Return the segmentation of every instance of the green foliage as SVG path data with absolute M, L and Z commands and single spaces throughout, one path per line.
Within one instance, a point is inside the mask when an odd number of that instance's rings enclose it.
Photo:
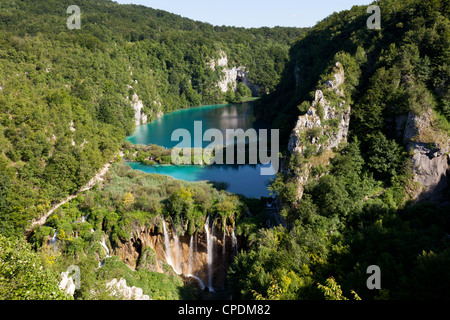
M 445 131 L 448 126 L 445 118 L 448 102 L 448 86 L 449 8 L 446 1 L 384 0 L 377 2 L 383 14 L 382 30 L 376 32 L 365 27 L 367 6 L 355 6 L 350 10 L 334 14 L 320 22 L 292 47 L 285 72 L 276 91 L 258 102 L 257 114 L 281 130 L 281 139 L 287 142 L 299 113 L 305 113 L 313 98 L 315 88 L 323 89 L 326 80 L 333 80 L 335 62 L 341 62 L 345 72 L 344 97 L 324 92 L 325 98 L 334 105 L 345 100 L 352 108 L 350 131 L 351 142 L 337 150 L 330 164 L 317 170 L 312 169 L 304 188 L 302 200 L 298 201 L 299 181 L 312 162 L 308 157 L 315 151 L 307 146 L 308 138 L 317 137 L 318 132 L 305 131 L 300 139 L 306 150 L 301 155 L 295 154 L 285 158 L 285 171 L 274 180 L 270 188 L 280 202 L 280 215 L 285 221 L 286 228 L 261 229 L 257 224 L 248 222 L 250 245 L 249 250 L 238 255 L 228 274 L 233 296 L 245 299 L 348 299 L 351 292 L 354 299 L 445 299 L 448 271 L 443 269 L 448 257 L 449 217 L 443 213 L 449 208 L 429 203 L 417 204 L 405 202 L 412 183 L 407 156 L 399 142 L 403 140 L 402 131 L 397 121 L 409 113 L 420 114 L 429 107 L 439 111 L 439 128 Z M 376 264 L 382 269 L 382 290 L 369 290 L 366 285 L 368 266 Z
M 393 140 L 389 140 L 380 132 L 370 138 L 371 142 L 371 146 L 368 155 L 368 166 L 376 172 L 380 177 L 385 178 L 389 178 L 399 174 L 403 163 L 404 153 L 401 147 Z
M 326 299 L 327 300 L 350 300 L 344 296 L 343 295 L 342 290 L 340 285 L 336 283 L 335 279 L 332 277 L 326 280 L 326 285 L 324 285 L 318 284 L 318 288 L 323 292 Z M 354 299 L 357 300 L 361 300 L 359 296 L 352 290 L 352 294 L 354 295 Z
M 240 198 L 223 191 L 218 191 L 205 182 L 191 183 L 164 176 L 148 174 L 133 170 L 125 164 L 113 164 L 107 179 L 101 189 L 92 190 L 62 206 L 49 217 L 46 224 L 36 229 L 29 240 L 51 269 L 61 271 L 73 264 L 79 266 L 82 272 L 81 289 L 76 291 L 74 299 L 121 299 L 110 290 L 106 290 L 106 283 L 114 278 L 126 280 L 128 285 L 141 288 L 153 299 L 192 299 L 198 294 L 196 286 L 185 285 L 180 277 L 173 272 L 170 266 L 165 264 L 161 266 L 154 250 L 149 247 L 142 248 L 137 263 L 136 271 L 131 271 L 113 252 L 134 236 L 136 231 L 143 227 L 162 232 L 160 223 L 162 216 L 173 219 L 174 224 L 169 223 L 179 235 L 203 232 L 206 216 L 218 215 L 217 224 L 236 224 L 241 216 L 241 211 L 247 208 Z M 100 243 L 104 241 L 110 252 L 111 257 L 105 259 L 106 251 Z M 56 243 L 49 243 L 56 229 L 58 233 Z M 105 264 L 98 269 L 100 260 Z
M 30 245 L 23 240 L 11 239 L 0 235 L 0 296 L 2 300 L 64 300 L 69 298 L 58 287 L 58 275 L 48 270 L 43 268 L 39 255 L 32 250 Z
M 134 130 L 135 113 L 131 105 L 136 93 L 143 104 L 143 111 L 151 121 L 159 114 L 191 106 L 222 103 L 225 96 L 216 85 L 222 75 L 220 70 L 213 71 L 208 65 L 212 59 L 218 60 L 221 50 L 226 53 L 231 64 L 247 66 L 252 83 L 261 87 L 261 94 L 274 90 L 283 72 L 290 43 L 306 30 L 295 28 L 272 28 L 248 29 L 229 27 L 216 27 L 162 11 L 136 5 L 120 5 L 111 1 L 81 0 L 77 5 L 82 9 L 82 30 L 69 30 L 66 25 L 68 1 L 51 0 L 41 5 L 32 0 L 16 1 L 4 0 L 2 4 L 0 26 L 0 137 L 2 164 L 0 170 L 0 189 L 2 193 L 0 204 L 1 232 L 5 234 L 20 234 L 31 219 L 40 216 L 59 200 L 74 193 L 90 180 L 103 165 L 117 154 L 121 141 Z M 252 96 L 248 87 L 239 83 L 234 98 Z M 147 163 L 171 163 L 170 153 L 161 154 Z
M 448 8 L 443 1 L 426 1 L 430 11 L 421 9 L 423 1 L 414 0 L 406 1 L 384 0 L 377 3 L 383 13 L 383 25 L 381 33 L 366 28 L 367 15 L 366 10 L 367 6 L 355 6 L 345 12 L 333 14 L 322 21 L 304 35 L 292 46 L 285 72 L 276 91 L 259 101 L 257 111 L 259 116 L 272 123 L 281 130 L 280 134 L 283 140 L 287 140 L 298 113 L 298 105 L 302 114 L 308 107 L 301 102 L 312 100 L 311 91 L 325 80 L 334 80 L 329 78 L 336 60 L 344 66 L 345 76 L 344 92 L 346 102 L 352 106 L 352 129 L 361 137 L 368 133 L 374 133 L 384 127 L 389 117 L 413 111 L 419 114 L 427 104 L 446 114 L 449 90 L 447 90 L 449 31 Z M 423 17 L 422 12 L 427 12 Z
M 449 217 L 443 213 L 449 210 L 427 203 L 405 206 L 404 199 L 407 180 L 402 168 L 396 171 L 390 184 L 382 180 L 378 181 L 372 177 L 371 161 L 365 162 L 361 141 L 355 139 L 340 149 L 325 170 L 329 174 L 316 178 L 310 177 L 300 201 L 289 199 L 286 186 L 291 185 L 293 197 L 296 191 L 296 183 L 288 176 L 279 175 L 272 185 L 273 190 L 277 192 L 284 205 L 279 213 L 285 220 L 288 227 L 267 229 L 255 223 L 246 225 L 248 229 L 246 236 L 251 240 L 248 252 L 241 252 L 227 273 L 234 297 L 246 299 L 394 299 L 435 298 L 447 296 L 444 286 L 438 279 L 446 279 L 448 273 L 440 267 L 448 255 L 448 241 L 444 239 L 449 230 Z M 382 273 L 382 290 L 368 291 L 366 284 L 367 277 L 366 268 L 373 264 L 380 266 Z M 397 154 L 402 152 L 395 142 L 379 134 L 378 139 L 391 147 L 379 153 L 385 157 L 391 152 Z M 433 248 L 434 254 L 421 254 L 427 248 Z M 436 284 L 436 291 L 427 286 L 428 281 Z M 383 162 L 395 165 L 395 160 Z M 245 225 L 241 224 L 238 229 L 243 229 Z
M 106 259 L 104 267 L 97 269 L 99 260 L 106 255 L 101 240 L 111 249 L 130 239 L 138 227 L 157 226 L 162 216 L 173 218 L 176 232 L 192 234 L 202 230 L 206 215 L 217 215 L 216 224 L 232 221 L 243 245 L 227 274 L 232 297 L 248 299 L 345 299 L 349 292 L 357 299 L 432 299 L 448 297 L 449 224 L 448 208 L 429 203 L 409 204 L 404 201 L 411 181 L 405 154 L 398 142 L 396 119 L 410 112 L 418 114 L 430 106 L 439 112 L 438 127 L 448 131 L 449 111 L 448 81 L 449 11 L 447 1 L 389 0 L 377 1 L 383 13 L 383 30 L 377 31 L 366 29 L 366 6 L 355 6 L 350 10 L 334 14 L 320 22 L 307 33 L 296 28 L 250 29 L 212 26 L 141 6 L 121 6 L 109 1 L 80 0 L 83 11 L 83 29 L 69 31 L 61 20 L 70 1 L 53 0 L 44 2 L 4 0 L 0 5 L 0 145 L 0 296 L 5 299 L 66 299 L 57 286 L 57 273 L 74 263 L 81 267 L 82 289 L 76 292 L 75 299 L 111 299 L 111 292 L 97 292 L 112 278 L 124 278 L 130 286 L 140 287 L 153 299 L 191 298 L 193 293 L 163 264 L 165 274 L 155 273 L 156 255 L 148 248 L 142 252 L 136 272 L 114 257 Z M 285 157 L 289 174 L 279 174 L 270 187 L 280 202 L 279 216 L 264 208 L 264 203 L 245 202 L 206 183 L 189 183 L 156 175 L 146 175 L 119 164 L 113 167 L 102 187 L 61 207 L 31 236 L 30 241 L 39 254 L 22 241 L 3 236 L 19 236 L 30 220 L 45 213 L 54 202 L 78 190 L 119 150 L 120 144 L 134 129 L 134 113 L 130 101 L 136 93 L 144 104 L 143 110 L 152 121 L 158 114 L 192 106 L 230 101 L 238 102 L 252 94 L 243 83 L 223 94 L 215 85 L 222 75 L 208 66 L 211 59 L 218 60 L 220 51 L 226 52 L 231 65 L 246 65 L 251 81 L 261 88 L 259 94 L 268 95 L 259 100 L 256 113 L 281 130 L 281 141 L 287 141 L 298 114 L 308 111 L 315 88 L 333 75 L 336 61 L 343 65 L 345 73 L 344 97 L 325 91 L 326 99 L 335 104 L 345 101 L 352 109 L 351 142 L 337 150 L 331 162 L 313 167 L 300 202 L 296 177 L 318 150 L 309 144 L 304 154 Z M 134 147 L 124 143 L 126 159 L 148 163 L 171 163 L 170 153 L 155 146 Z M 371 291 L 366 288 L 367 265 L 381 266 L 383 291 Z M 314 138 L 321 142 L 334 132 L 313 129 L 302 136 L 305 141 Z M 58 235 L 56 244 L 48 243 L 56 228 Z M 281 218 L 284 226 L 272 227 Z M 245 215 L 247 205 L 253 215 Z
M 424 252 L 418 256 L 410 276 L 402 282 L 402 298 L 405 299 L 417 299 L 447 300 L 449 295 L 447 285 L 450 275 L 448 269 L 443 266 L 448 265 L 450 254 L 450 248 L 438 254 L 431 252 Z

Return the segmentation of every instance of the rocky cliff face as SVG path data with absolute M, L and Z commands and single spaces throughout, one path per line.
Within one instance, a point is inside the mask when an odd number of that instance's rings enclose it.
M 135 93 L 132 98 L 131 102 L 131 106 L 132 106 L 135 112 L 135 125 L 138 126 L 144 124 L 146 124 L 148 120 L 147 116 L 144 112 L 143 108 L 144 108 L 143 102 L 139 99 L 139 96 Z
M 223 76 L 217 84 L 221 91 L 225 93 L 228 89 L 230 84 L 233 90 L 236 91 L 238 82 L 241 82 L 251 89 L 253 96 L 260 96 L 260 87 L 256 85 L 251 82 L 248 76 L 249 73 L 244 66 L 228 68 L 228 58 L 225 53 L 221 50 L 220 55 L 217 64 L 215 60 L 210 61 L 209 65 L 212 70 L 216 70 L 216 64 L 223 72 Z
M 346 103 L 344 93 L 342 87 L 345 80 L 345 76 L 343 66 L 337 61 L 334 71 L 333 77 L 325 82 L 325 90 L 316 90 L 315 94 L 315 98 L 305 115 L 299 116 L 294 129 L 291 134 L 288 146 L 289 152 L 293 155 L 302 155 L 308 157 L 315 157 L 315 161 L 310 161 L 305 164 L 295 172 L 297 183 L 297 199 L 300 200 L 303 194 L 303 188 L 309 178 L 310 170 L 315 163 L 328 164 L 330 158 L 333 156 L 332 149 L 337 147 L 340 143 L 346 141 L 349 128 L 351 107 Z M 333 102 L 326 99 L 327 91 L 332 92 L 333 96 L 337 97 Z
M 349 128 L 351 107 L 346 103 L 342 86 L 345 80 L 344 70 L 341 64 L 337 63 L 333 76 L 325 82 L 325 90 L 316 90 L 314 100 L 305 115 L 299 116 L 295 127 L 290 137 L 288 149 L 292 155 L 308 155 L 314 158 L 296 169 L 295 175 L 297 182 L 297 197 L 299 201 L 303 194 L 303 187 L 309 179 L 311 168 L 319 161 L 324 165 L 328 164 L 329 159 L 333 156 L 332 149 L 338 146 L 341 142 L 346 141 Z M 427 200 L 436 201 L 445 201 L 442 191 L 448 186 L 450 143 L 449 136 L 441 130 L 437 129 L 435 116 L 431 107 L 424 107 L 424 111 L 419 114 L 412 112 L 395 118 L 395 133 L 403 142 L 412 159 L 414 180 L 420 187 L 410 191 L 410 196 L 417 201 Z M 331 96 L 339 98 L 332 101 L 327 100 L 327 91 L 335 93 Z M 321 154 L 321 158 L 316 157 Z
M 165 114 L 161 111 L 162 107 L 162 104 L 159 97 L 156 97 L 153 101 L 148 104 L 151 110 L 145 111 L 144 108 L 144 103 L 136 93 L 134 93 L 130 101 L 130 97 L 128 95 L 126 98 L 130 103 L 133 109 L 135 114 L 134 119 L 135 126 L 145 125 L 150 121 L 161 117 Z M 133 90 L 133 85 L 127 85 L 127 90 Z M 129 66 L 130 76 L 133 77 L 133 74 L 131 70 L 131 66 Z M 137 84 L 138 82 L 136 79 L 132 80 L 132 84 Z
M 450 174 L 449 169 L 450 139 L 446 133 L 436 129 L 434 114 L 431 108 L 427 108 L 423 113 L 417 115 L 412 112 L 405 116 L 398 117 L 396 121 L 397 129 L 397 133 L 403 133 L 403 141 L 411 157 L 413 164 L 414 181 L 420 184 L 421 188 L 419 188 L 413 196 L 418 201 L 424 200 L 439 201 L 444 201 L 442 191 L 446 188 L 448 183 L 447 179 Z

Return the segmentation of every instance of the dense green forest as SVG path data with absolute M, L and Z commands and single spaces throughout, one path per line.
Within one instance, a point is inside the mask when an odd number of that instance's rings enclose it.
M 434 128 L 429 132 L 442 132 L 448 145 L 450 129 L 449 87 L 450 9 L 448 1 L 405 1 L 386 0 L 377 2 L 382 12 L 382 30 L 371 30 L 365 27 L 369 15 L 364 6 L 333 14 L 320 22 L 291 47 L 289 61 L 280 84 L 275 92 L 259 102 L 258 112 L 261 117 L 274 120 L 274 125 L 281 130 L 282 141 L 288 140 L 298 115 L 306 112 L 314 98 L 314 91 L 328 79 L 337 60 L 344 66 L 345 74 L 344 94 L 352 108 L 348 143 L 340 146 L 329 163 L 315 163 L 312 169 L 301 200 L 297 199 L 297 177 L 295 173 L 320 158 L 321 151 L 291 154 L 287 149 L 283 150 L 285 172 L 280 173 L 271 187 L 282 203 L 281 215 L 285 218 L 287 228 L 258 229 L 257 244 L 237 258 L 229 273 L 230 285 L 236 297 L 251 299 L 319 299 L 325 295 L 327 299 L 353 299 L 352 289 L 361 299 L 448 299 L 450 276 L 448 269 L 450 250 L 449 188 L 443 191 L 443 197 L 448 203 L 424 201 L 418 204 L 412 194 L 417 186 L 414 181 L 411 154 L 396 130 L 395 121 L 403 114 L 419 115 L 426 113 L 428 107 L 434 111 Z M 382 275 L 382 290 L 369 290 L 366 285 L 367 269 L 371 265 L 379 265 Z M 436 146 L 437 140 L 428 139 L 428 144 Z M 337 98 L 329 95 L 330 102 Z M 313 138 L 318 133 L 310 132 Z
M 148 247 L 140 255 L 135 272 L 116 256 L 106 259 L 102 268 L 98 269 L 99 259 L 105 258 L 105 251 L 99 243 L 104 238 L 108 248 L 116 248 L 125 242 L 130 240 L 138 226 L 144 226 L 161 228 L 160 220 L 162 216 L 171 217 L 176 225 L 182 225 L 181 220 L 187 222 L 186 232 L 190 234 L 203 230 L 204 221 L 207 214 L 220 216 L 224 219 L 240 219 L 247 205 L 235 195 L 219 190 L 204 182 L 190 183 L 164 176 L 146 174 L 117 163 L 110 171 L 101 189 L 97 188 L 64 205 L 49 217 L 45 225 L 36 229 L 29 241 L 33 248 L 39 252 L 43 264 L 47 269 L 55 271 L 66 270 L 68 266 L 76 264 L 81 270 L 83 285 L 76 293 L 75 299 L 115 299 L 104 287 L 106 282 L 116 278 L 124 278 L 130 284 L 141 288 L 153 299 L 193 299 L 199 290 L 196 286 L 184 286 L 182 281 L 168 264 L 164 263 L 161 272 L 156 272 L 155 250 Z M 49 244 L 47 240 L 55 234 L 58 229 L 56 244 Z
M 134 271 L 118 256 L 106 258 L 105 247 L 120 251 L 126 243 L 139 248 L 134 242 L 140 226 L 161 234 L 161 219 L 172 220 L 174 232 L 188 236 L 203 232 L 206 216 L 213 217 L 223 231 L 228 220 L 239 238 L 240 250 L 227 273 L 227 291 L 235 299 L 375 300 L 396 299 L 449 299 L 450 246 L 449 186 L 441 192 L 444 202 L 417 201 L 411 152 L 396 131 L 396 119 L 407 114 L 419 115 L 432 108 L 434 131 L 450 135 L 449 77 L 450 3 L 444 0 L 378 0 L 382 15 L 382 30 L 367 29 L 367 6 L 359 6 L 327 17 L 309 30 L 282 27 L 250 29 L 214 26 L 143 6 L 121 5 L 105 0 L 83 0 L 78 2 L 83 14 L 81 30 L 68 30 L 66 25 L 68 1 L 3 0 L 0 4 L 0 244 L 0 299 L 71 299 L 57 289 L 59 272 L 74 264 L 81 268 L 83 286 L 75 292 L 74 299 L 119 299 L 104 286 L 112 279 L 124 278 L 128 285 L 139 287 L 152 299 L 192 299 L 202 295 L 197 285 L 183 281 L 166 262 L 158 271 L 155 251 L 148 247 L 140 253 Z M 135 128 L 135 115 L 129 97 L 138 94 L 150 121 L 162 113 L 192 106 L 238 100 L 234 92 L 221 92 L 216 83 L 223 77 L 219 69 L 209 68 L 210 59 L 219 59 L 222 51 L 228 56 L 229 67 L 245 65 L 251 81 L 259 86 L 262 97 L 256 104 L 256 114 L 280 130 L 283 168 L 270 187 L 279 204 L 281 224 L 266 206 L 267 199 L 248 199 L 223 191 L 218 183 L 192 183 L 130 170 L 116 154 L 124 149 L 126 159 L 167 163 L 169 152 L 158 146 L 131 146 L 123 140 Z M 321 148 L 295 154 L 286 149 L 297 117 L 307 111 L 316 93 L 335 71 L 336 61 L 341 63 L 345 72 L 344 94 L 351 111 L 348 140 L 334 149 L 328 162 L 320 162 Z M 43 214 L 55 203 L 84 186 L 104 164 L 112 159 L 114 163 L 102 183 L 60 207 L 24 241 L 23 237 L 30 220 Z M 381 268 L 381 290 L 369 290 L 366 283 L 370 264 Z M 299 200 L 296 174 L 313 163 L 303 194 Z M 321 139 L 321 132 L 310 131 L 307 138 Z M 335 103 L 340 99 L 327 92 L 327 100 Z M 434 147 L 433 134 L 425 143 Z M 249 95 L 242 86 L 239 95 Z
M 222 93 L 216 84 L 223 75 L 219 68 L 212 70 L 208 65 L 212 59 L 218 59 L 222 51 L 228 56 L 229 67 L 246 65 L 251 81 L 261 87 L 261 93 L 272 91 L 279 80 L 288 56 L 289 45 L 306 30 L 293 28 L 270 28 L 251 29 L 220 27 L 194 21 L 163 11 L 135 5 L 122 6 L 110 1 L 83 0 L 78 2 L 82 15 L 82 29 L 67 29 L 66 22 L 69 16 L 66 11 L 71 1 L 25 1 L 5 0 L 0 3 L 0 146 L 0 195 L 0 233 L 7 235 L 19 235 L 32 219 L 45 213 L 53 203 L 78 190 L 89 181 L 102 166 L 116 155 L 125 136 L 133 133 L 135 113 L 130 103 L 131 97 L 136 93 L 143 103 L 143 111 L 151 121 L 159 114 L 186 107 L 226 102 L 227 97 L 235 101 L 238 94 Z

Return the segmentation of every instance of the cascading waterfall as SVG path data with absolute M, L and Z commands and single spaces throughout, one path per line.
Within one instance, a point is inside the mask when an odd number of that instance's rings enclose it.
M 167 228 L 164 217 L 162 217 L 163 228 L 164 232 L 164 240 L 166 255 L 166 260 L 169 265 L 170 266 L 171 266 L 174 271 L 178 274 L 177 270 L 174 266 L 174 262 L 173 264 L 171 249 L 169 236 Z
M 189 248 L 188 266 L 188 273 L 190 276 L 193 272 L 194 266 L 194 250 L 193 252 L 194 246 L 194 236 L 192 235 L 191 234 Z
M 187 277 L 193 278 L 197 280 L 201 288 L 201 290 L 205 290 L 205 286 L 202 280 L 198 277 L 194 275 L 193 274 L 193 269 L 195 268 L 194 263 L 195 265 L 195 260 L 194 255 L 197 251 L 197 246 L 196 242 L 197 238 L 196 233 L 194 239 L 194 235 L 191 235 L 189 247 L 188 271 Z
M 103 236 L 102 239 L 102 241 L 100 241 L 101 246 L 105 249 L 107 253 L 106 257 L 102 260 L 99 261 L 98 269 L 99 268 L 103 267 L 104 264 L 106 259 L 110 257 L 110 251 L 107 245 L 106 244 L 105 236 Z
M 55 232 L 50 241 L 49 240 L 50 244 L 52 244 L 56 243 L 57 239 L 57 236 L 58 232 L 56 230 Z
M 232 242 L 233 254 L 236 255 L 238 251 L 237 243 L 237 239 L 235 235 L 235 230 L 233 230 L 232 235 Z
M 195 272 L 197 265 L 197 244 L 198 246 L 197 232 L 190 236 L 188 258 L 184 261 L 182 255 L 181 238 L 176 234 L 174 222 L 170 216 L 173 226 L 173 241 L 172 245 L 166 221 L 162 215 L 162 221 L 164 236 L 164 241 L 166 260 L 173 270 L 179 275 L 183 274 L 187 277 L 197 280 L 202 290 L 207 287 L 210 292 L 214 292 L 214 259 L 218 258 L 223 260 L 223 287 L 225 287 L 226 271 L 226 259 L 227 251 L 226 246 L 227 238 L 226 222 L 223 223 L 223 234 L 219 235 L 220 231 L 215 227 L 216 217 L 210 226 L 210 216 L 208 215 L 205 222 L 204 227 L 206 242 L 206 251 L 207 277 L 206 281 L 202 281 Z M 237 254 L 237 241 L 234 229 L 231 235 L 231 244 L 232 254 Z M 215 258 L 215 242 L 219 240 L 222 235 L 222 254 Z
M 174 232 L 174 237 L 175 255 L 175 264 L 177 271 L 178 275 L 182 273 L 182 263 L 180 246 L 179 237 Z
M 208 215 L 205 224 L 205 229 L 207 244 L 207 255 L 208 275 L 208 287 L 209 291 L 213 292 L 212 277 L 212 272 L 213 252 L 213 241 L 209 228 L 209 217 Z
M 190 274 L 188 274 L 187 277 L 193 278 L 197 280 L 201 288 L 201 290 L 204 290 L 206 286 L 205 285 L 202 280 L 198 277 L 194 275 Z
M 182 261 L 179 238 L 177 234 L 176 235 L 175 225 L 173 221 L 172 217 L 170 217 L 171 219 L 174 232 L 173 233 L 174 242 L 175 256 L 174 266 L 176 270 L 175 270 L 177 274 L 182 274 Z
M 110 256 L 110 252 L 108 246 L 106 245 L 106 241 L 104 236 L 103 235 L 102 240 L 100 243 L 101 244 L 104 249 L 105 247 L 106 253 L 107 251 L 107 256 L 105 258 L 111 257 Z

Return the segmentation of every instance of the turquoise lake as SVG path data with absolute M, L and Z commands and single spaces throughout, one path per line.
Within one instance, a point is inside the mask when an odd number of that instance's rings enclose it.
M 252 103 L 206 106 L 180 110 L 168 114 L 146 125 L 139 126 L 127 140 L 134 144 L 155 144 L 168 148 L 172 148 L 179 144 L 179 141 L 171 141 L 172 132 L 177 129 L 187 129 L 194 138 L 194 121 L 202 121 L 202 132 L 214 128 L 223 132 L 227 129 L 241 129 L 246 130 L 252 128 L 257 130 L 269 127 L 265 124 L 256 120 L 253 114 L 253 107 Z M 227 186 L 226 190 L 233 193 L 241 194 L 248 197 L 258 198 L 270 196 L 266 186 L 276 175 L 260 175 L 260 169 L 269 165 L 192 165 L 162 165 L 148 166 L 141 163 L 128 162 L 131 168 L 149 173 L 166 175 L 187 181 L 205 181 L 224 182 Z M 212 142 L 207 141 L 202 143 L 204 148 Z

